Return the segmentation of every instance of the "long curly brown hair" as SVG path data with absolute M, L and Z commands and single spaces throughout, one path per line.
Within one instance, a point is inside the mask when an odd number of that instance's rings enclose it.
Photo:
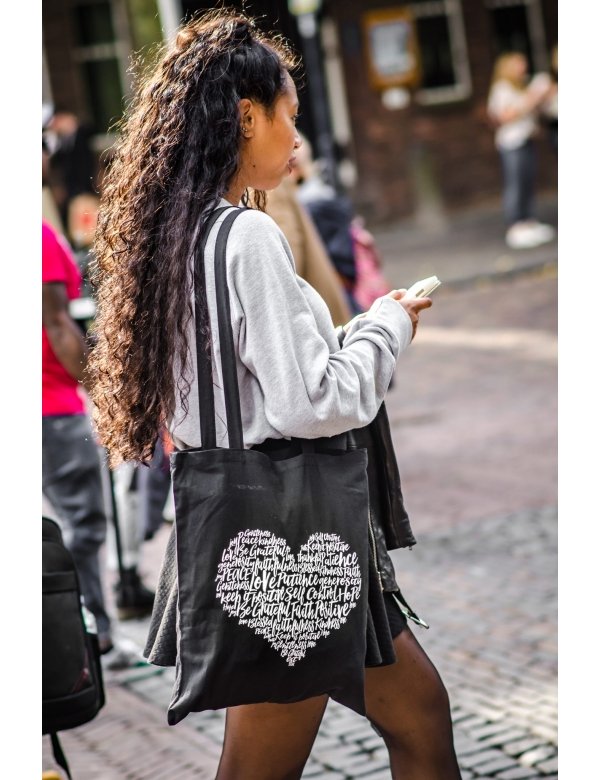
M 286 86 L 286 73 L 294 73 L 298 61 L 281 36 L 263 34 L 252 19 L 235 10 L 219 10 L 197 17 L 181 28 L 172 47 L 166 50 L 154 70 L 140 82 L 135 97 L 120 126 L 120 134 L 105 178 L 94 250 L 98 309 L 95 327 L 96 343 L 89 358 L 88 369 L 96 428 L 113 466 L 124 460 L 149 462 L 160 427 L 168 421 L 178 392 L 185 409 L 190 386 L 187 326 L 192 315 L 193 287 L 190 259 L 202 232 L 200 227 L 225 193 L 238 170 L 241 127 L 238 105 L 240 98 L 254 99 L 270 112 Z M 199 290 L 206 349 L 210 339 L 205 291 Z M 264 209 L 265 193 L 245 194 L 245 204 Z

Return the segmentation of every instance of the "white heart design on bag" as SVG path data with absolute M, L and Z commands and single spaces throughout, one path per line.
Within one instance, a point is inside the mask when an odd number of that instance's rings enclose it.
M 216 592 L 225 612 L 236 617 L 241 625 L 246 625 L 268 641 L 291 666 L 304 657 L 308 648 L 315 647 L 317 641 L 343 625 L 352 609 L 356 606 L 361 592 L 361 573 L 357 554 L 335 533 L 313 533 L 295 557 L 284 539 L 264 530 L 246 530 L 237 534 L 223 551 L 216 578 Z

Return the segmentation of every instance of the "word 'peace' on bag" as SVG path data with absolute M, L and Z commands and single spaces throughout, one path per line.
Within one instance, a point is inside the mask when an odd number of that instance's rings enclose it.
M 318 453 L 311 441 L 301 440 L 299 454 L 276 461 L 261 451 L 244 449 L 239 394 L 226 273 L 225 248 L 230 228 L 243 209 L 227 214 L 218 232 L 215 254 L 215 271 L 219 336 L 229 448 L 217 448 L 210 351 L 202 349 L 198 292 L 203 289 L 203 252 L 207 237 L 222 208 L 214 213 L 195 257 L 196 341 L 202 447 L 172 453 L 171 464 L 174 490 L 178 599 L 176 680 L 168 712 L 168 724 L 176 724 L 191 712 L 261 702 L 289 703 L 324 694 L 364 715 L 364 673 L 366 638 L 368 572 L 368 515 L 367 452 L 363 449 Z

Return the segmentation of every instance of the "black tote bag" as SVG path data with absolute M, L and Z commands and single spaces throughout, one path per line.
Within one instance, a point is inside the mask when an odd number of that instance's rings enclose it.
M 316 451 L 312 441 L 299 441 L 299 454 L 276 461 L 261 451 L 244 449 L 234 347 L 227 286 L 225 250 L 230 226 L 243 209 L 227 214 L 218 232 L 215 254 L 215 268 L 218 321 L 229 447 L 217 449 L 210 353 L 201 346 L 198 290 L 205 289 L 198 276 L 204 274 L 203 248 L 210 229 L 221 209 L 213 215 L 195 259 L 197 351 L 202 448 L 177 451 L 170 456 L 174 491 L 178 600 L 176 680 L 168 712 L 168 724 L 176 724 L 191 712 L 261 702 L 291 703 L 324 693 L 361 714 L 365 714 L 364 681 L 369 560 L 367 454 L 363 448 L 334 453 Z

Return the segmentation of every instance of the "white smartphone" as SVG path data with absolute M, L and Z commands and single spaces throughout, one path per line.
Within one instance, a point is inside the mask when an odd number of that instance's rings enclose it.
M 416 298 L 427 297 L 442 284 L 441 283 L 437 276 L 432 276 L 425 279 L 418 281 L 409 288 L 405 296 L 407 298 Z

